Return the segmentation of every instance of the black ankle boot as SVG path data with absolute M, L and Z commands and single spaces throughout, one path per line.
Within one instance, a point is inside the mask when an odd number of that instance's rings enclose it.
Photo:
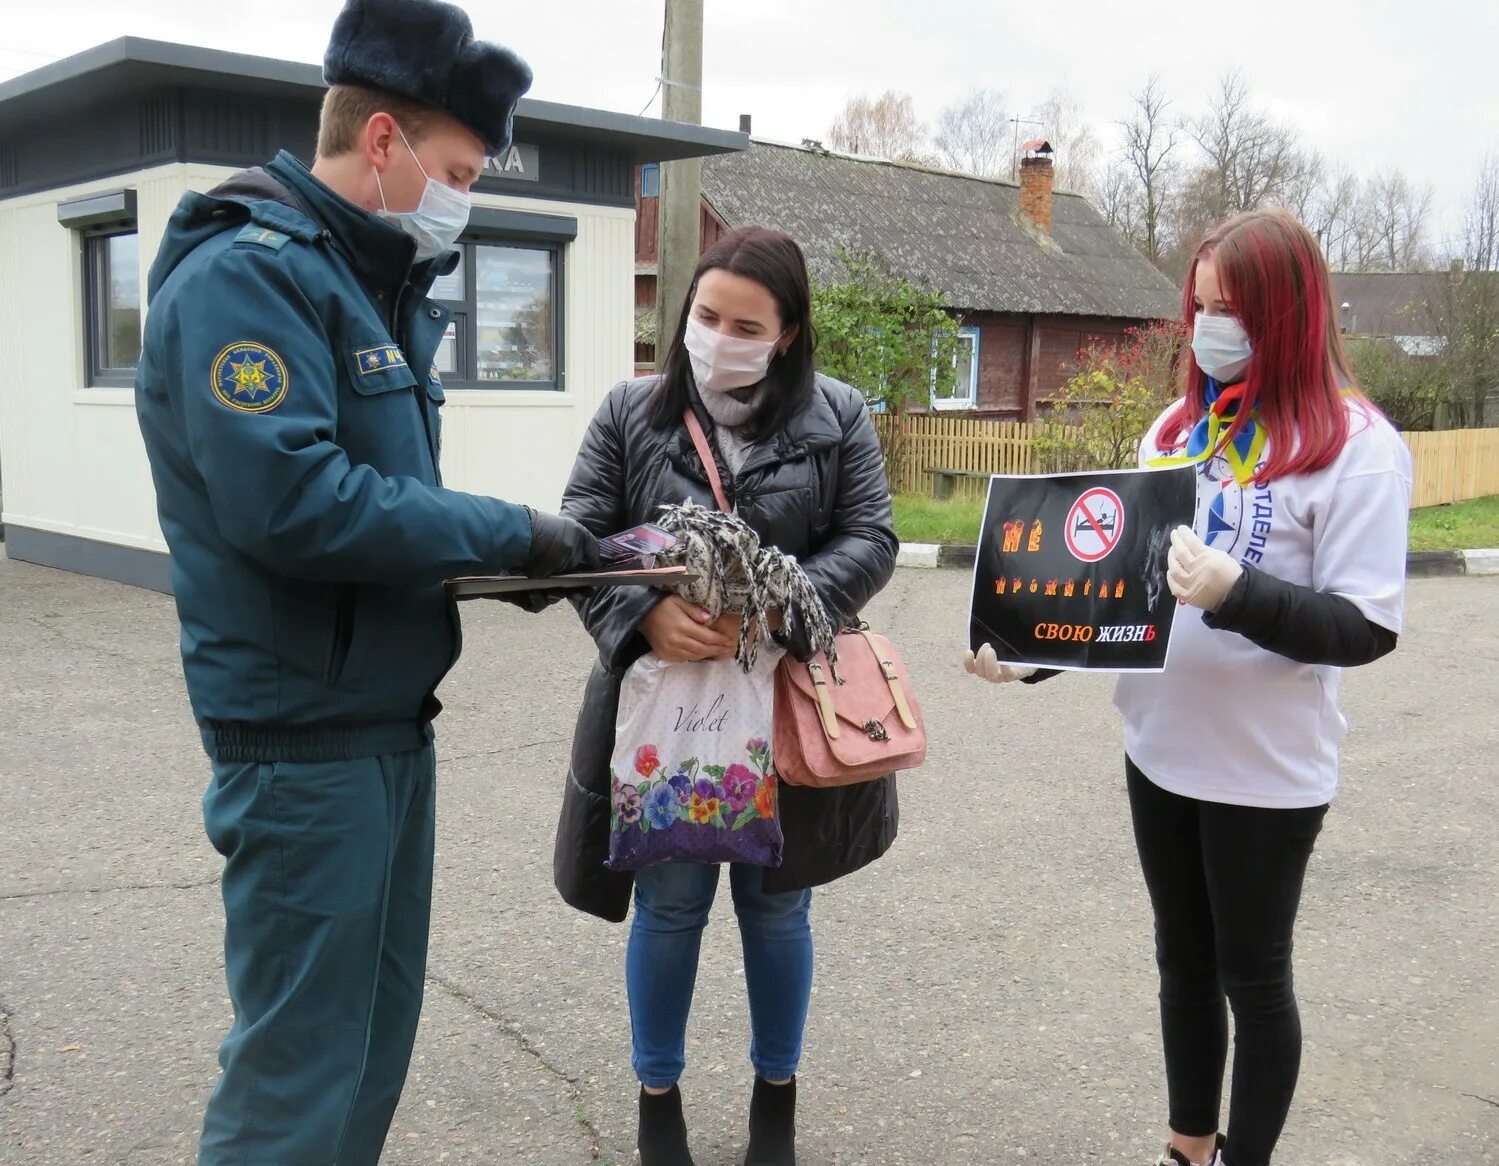
M 758 1076 L 754 1082 L 749 1121 L 750 1138 L 744 1166 L 795 1166 L 795 1123 L 796 1083 L 794 1078 L 783 1085 L 773 1085 Z
M 642 1088 L 640 1094 L 637 1144 L 641 1166 L 695 1166 L 689 1150 L 680 1089 L 674 1085 L 666 1094 L 652 1095 Z

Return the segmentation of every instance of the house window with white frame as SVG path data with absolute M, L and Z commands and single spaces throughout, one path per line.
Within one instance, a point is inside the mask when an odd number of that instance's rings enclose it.
M 959 332 L 949 367 L 933 369 L 931 393 L 931 407 L 940 410 L 971 409 L 977 408 L 978 398 L 980 340 L 979 329 L 975 327 L 962 327 Z

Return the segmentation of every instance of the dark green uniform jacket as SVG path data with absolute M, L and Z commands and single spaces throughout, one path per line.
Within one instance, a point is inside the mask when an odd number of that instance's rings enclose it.
M 414 266 L 414 245 L 402 231 L 344 200 L 284 152 L 269 167 L 244 172 L 209 194 L 188 194 L 176 209 L 149 277 L 150 301 L 137 384 L 137 410 L 157 490 L 160 520 L 170 549 L 188 691 L 210 755 L 221 761 L 336 760 L 415 748 L 430 740 L 437 684 L 457 659 L 461 644 L 456 609 L 443 592 L 444 578 L 512 569 L 531 548 L 530 514 L 518 505 L 443 489 L 439 471 L 441 384 L 433 363 L 449 314 L 425 294 L 454 257 Z

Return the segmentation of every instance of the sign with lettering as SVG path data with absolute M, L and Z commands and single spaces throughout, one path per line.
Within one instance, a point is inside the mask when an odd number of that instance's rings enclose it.
M 534 145 L 517 143 L 511 145 L 504 153 L 487 158 L 482 176 L 484 178 L 534 182 L 539 181 L 540 169 L 539 148 Z
M 1192 524 L 1195 498 L 1194 466 L 1167 469 L 1053 475 L 997 476 L 991 478 L 976 560 L 969 635 L 971 649 L 990 643 L 1001 661 L 1055 669 L 1114 671 L 1162 671 L 1177 604 L 1166 584 L 1166 556 L 1173 527 Z

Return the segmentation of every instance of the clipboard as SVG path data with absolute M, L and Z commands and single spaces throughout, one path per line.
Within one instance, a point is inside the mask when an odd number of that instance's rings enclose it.
M 609 586 L 654 586 L 669 587 L 694 581 L 698 576 L 681 566 L 589 572 L 541 578 L 509 575 L 454 578 L 447 581 L 448 592 L 457 601 L 531 591 L 591 588 Z

